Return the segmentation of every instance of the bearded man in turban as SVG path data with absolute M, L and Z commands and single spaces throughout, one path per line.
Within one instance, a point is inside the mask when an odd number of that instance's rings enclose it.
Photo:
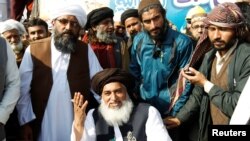
M 187 102 L 176 116 L 176 118 L 170 118 L 166 121 L 173 127 L 194 119 L 193 118 L 197 113 L 199 116 L 199 120 L 197 120 L 199 124 L 198 134 L 194 133 L 198 135 L 198 141 L 208 141 L 208 125 L 225 125 L 229 124 L 230 119 L 237 104 L 239 98 L 248 78 L 250 75 L 250 44 L 245 42 L 243 36 L 245 31 L 244 18 L 239 8 L 236 4 L 227 2 L 218 5 L 209 13 L 205 21 L 207 29 L 198 42 L 196 49 L 197 48 L 203 48 L 208 45 L 213 48 L 205 55 L 199 71 L 198 71 L 191 67 L 188 68 L 192 75 L 187 75 L 183 69 L 180 73 L 195 86 Z
M 87 30 L 87 34 L 85 34 L 84 38 L 84 42 L 88 43 L 94 51 L 100 63 L 103 68 L 122 68 L 128 70 L 129 58 L 129 54 L 126 43 L 123 39 L 115 35 L 114 30 L 114 22 L 113 17 L 114 15 L 113 10 L 107 7 L 103 7 L 92 10 L 87 16 L 88 18 L 85 28 Z
M 15 20 L 11 19 L 5 21 L 0 24 L 0 32 L 1 36 L 5 38 L 9 43 L 12 49 L 15 54 L 16 60 L 16 62 L 18 66 L 19 67 L 21 63 L 25 50 L 27 46 L 23 41 L 22 43 L 22 37 L 27 33 L 23 24 Z
M 133 94 L 133 90 L 135 85 L 135 80 L 131 74 L 123 70 L 116 68 L 110 68 L 99 72 L 93 77 L 92 82 L 92 87 L 95 92 L 101 96 L 101 103 L 97 109 L 90 110 L 86 117 L 85 110 L 87 102 L 83 103 L 83 96 L 79 93 L 75 93 L 74 102 L 74 120 L 72 133 L 71 140 L 101 141 L 120 140 L 137 141 L 135 140 L 146 141 L 172 141 L 161 119 L 160 113 L 152 106 L 148 104 L 144 103 L 135 103 L 135 98 Z
M 88 109 L 95 107 L 94 103 L 94 99 L 90 93 L 90 79 L 94 74 L 102 69 L 92 49 L 82 42 L 78 40 L 79 30 L 85 26 L 87 17 L 85 12 L 80 5 L 64 3 L 66 4 L 56 6 L 51 13 L 51 17 L 53 26 L 53 33 L 51 37 L 31 42 L 30 46 L 27 49 L 20 67 L 21 85 L 21 96 L 18 102 L 17 107 L 19 117 L 19 121 L 23 128 L 23 140 L 54 141 L 70 141 L 71 126 L 73 121 L 73 106 L 71 102 L 74 92 L 81 92 L 89 103 Z

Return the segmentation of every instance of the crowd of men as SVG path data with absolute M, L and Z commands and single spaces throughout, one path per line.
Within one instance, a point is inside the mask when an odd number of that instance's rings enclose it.
M 0 140 L 19 140 L 28 141 L 32 140 L 45 141 L 108 141 L 112 140 L 145 141 L 208 141 L 208 125 L 225 125 L 241 123 L 250 124 L 248 119 L 244 122 L 236 117 L 245 117 L 238 115 L 243 108 L 239 108 L 234 112 L 242 92 L 250 83 L 247 83 L 250 75 L 250 18 L 247 14 L 250 10 L 250 2 L 239 2 L 235 3 L 227 2 L 219 4 L 208 13 L 200 6 L 193 7 L 187 14 L 185 32 L 179 32 L 166 17 L 166 12 L 159 0 L 141 0 L 137 9 L 128 9 L 116 16 L 111 8 L 105 7 L 94 9 L 88 13 L 78 4 L 68 3 L 58 4 L 50 13 L 52 29 L 49 29 L 48 24 L 41 18 L 32 18 L 22 23 L 16 20 L 10 19 L 0 23 Z M 230 117 L 234 117 L 232 122 Z

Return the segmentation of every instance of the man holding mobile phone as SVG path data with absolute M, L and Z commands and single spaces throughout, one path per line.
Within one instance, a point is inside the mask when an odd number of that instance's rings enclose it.
M 199 114 L 199 120 L 197 120 L 199 124 L 198 136 L 197 140 L 208 141 L 208 125 L 228 125 L 240 95 L 250 74 L 250 44 L 245 41 L 243 37 L 246 32 L 244 26 L 244 18 L 238 6 L 233 3 L 227 2 L 220 4 L 209 13 L 205 21 L 207 30 L 200 39 L 197 47 L 204 47 L 204 41 L 214 48 L 207 53 L 204 58 L 199 71 L 190 66 L 187 73 L 182 69 L 181 74 L 195 86 L 187 102 L 176 116 L 176 117 L 167 119 L 167 123 L 172 126 L 175 124 L 177 126 L 194 119 L 194 115 Z

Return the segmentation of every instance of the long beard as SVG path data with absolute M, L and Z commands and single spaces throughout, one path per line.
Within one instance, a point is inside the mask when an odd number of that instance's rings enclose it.
M 118 109 L 112 109 L 110 108 L 102 101 L 98 109 L 100 113 L 101 113 L 105 120 L 110 126 L 119 125 L 119 126 L 125 124 L 123 123 L 127 123 L 130 117 L 130 115 L 133 109 L 133 103 L 129 97 L 127 97 L 129 98 L 122 102 L 122 107 L 121 107 Z
M 55 29 L 54 38 L 54 42 L 55 40 L 54 44 L 57 50 L 63 53 L 69 54 L 75 52 L 75 49 L 77 44 L 78 36 L 74 35 L 75 34 L 69 31 L 66 31 L 62 33 L 58 33 Z
M 113 34 L 109 34 L 103 31 L 99 30 L 97 30 L 96 35 L 96 36 L 100 43 L 101 42 L 108 44 L 115 43 L 117 42 L 114 32 Z
M 17 42 L 19 43 L 11 43 L 11 47 L 14 53 L 18 54 L 19 53 L 23 50 L 23 46 L 22 41 Z

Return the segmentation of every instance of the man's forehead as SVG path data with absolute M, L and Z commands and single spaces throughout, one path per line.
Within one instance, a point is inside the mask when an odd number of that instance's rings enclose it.
M 28 27 L 28 30 L 43 29 L 47 28 L 46 27 L 42 25 L 36 25 Z
M 160 9 L 156 8 L 153 8 L 149 9 L 149 10 L 142 13 L 142 20 L 149 20 L 153 19 L 153 18 L 161 15 Z
M 57 17 L 57 19 L 61 19 L 74 20 L 78 22 L 78 21 L 76 17 L 72 15 L 65 15 Z

